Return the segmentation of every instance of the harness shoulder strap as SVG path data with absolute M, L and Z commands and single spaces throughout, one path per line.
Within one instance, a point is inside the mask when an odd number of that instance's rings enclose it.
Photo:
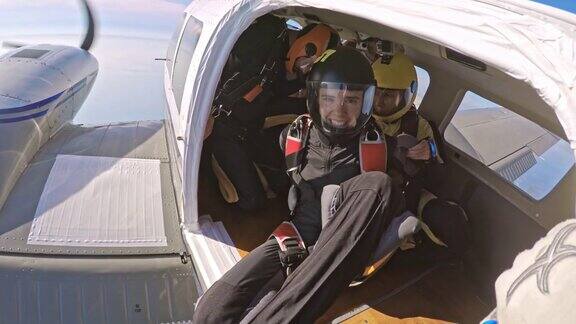
M 291 180 L 292 184 L 288 196 L 288 205 L 292 215 L 298 202 L 298 191 L 296 187 L 302 180 L 300 173 L 302 166 L 303 160 L 308 142 L 309 131 L 312 124 L 311 118 L 307 115 L 300 115 L 289 125 L 283 148 L 284 152 L 286 167 L 286 171 Z
M 285 160 L 288 174 L 293 178 L 293 174 L 299 172 L 302 162 L 302 160 L 308 140 L 309 131 L 312 123 L 311 118 L 307 115 L 301 115 L 294 120 L 289 126 L 285 141 L 284 150 Z
M 401 122 L 400 129 L 401 133 L 405 133 L 415 137 L 417 137 L 418 132 L 418 128 L 419 116 L 417 111 L 415 107 L 413 107 L 401 118 Z

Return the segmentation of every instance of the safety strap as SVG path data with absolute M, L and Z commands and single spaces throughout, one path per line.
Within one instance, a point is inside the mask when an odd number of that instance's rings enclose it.
M 300 174 L 304 156 L 308 142 L 309 132 L 312 125 L 312 119 L 306 114 L 296 118 L 289 127 L 285 138 L 284 149 L 286 168 L 287 173 L 293 183 L 288 196 L 288 205 L 292 214 L 297 204 L 297 189 L 294 185 L 300 184 L 303 180 Z M 360 137 L 359 150 L 360 169 L 362 173 L 372 171 L 379 171 L 386 172 L 388 155 L 386 139 L 375 124 L 371 123 Z
M 281 115 L 277 115 L 266 117 L 262 129 L 267 129 L 282 125 L 288 125 L 295 121 L 299 116 L 300 115 L 294 114 L 283 114 Z
M 370 122 L 359 138 L 359 156 L 361 172 L 379 171 L 386 172 L 387 168 L 388 149 L 386 139 L 377 126 Z M 293 123 L 289 126 L 285 141 L 284 150 L 287 172 L 296 184 L 305 151 L 308 141 L 309 131 L 312 125 L 312 119 L 307 115 L 301 115 L 295 119 Z
M 250 103 L 264 90 L 262 83 L 259 83 L 246 93 L 243 97 L 243 99 Z
M 304 150 L 307 144 L 309 132 L 312 122 L 311 118 L 307 115 L 301 115 L 294 120 L 289 126 L 285 141 L 284 150 L 285 160 L 288 174 L 293 179 L 294 174 L 299 172 L 301 167 Z
M 211 155 L 211 163 L 214 174 L 217 178 L 219 189 L 225 201 L 229 203 L 235 203 L 239 201 L 238 193 L 235 187 L 223 169 L 222 169 L 214 155 Z
M 239 196 L 235 186 L 224 170 L 223 170 L 215 156 L 212 153 L 211 159 L 211 163 L 212 169 L 217 180 L 220 192 L 222 196 L 227 203 L 235 203 L 239 201 Z M 270 199 L 276 198 L 276 195 L 271 188 L 267 179 L 262 171 L 259 166 L 255 162 L 253 164 L 263 188 L 267 198 Z
M 307 257 L 308 253 L 306 249 L 305 244 L 298 231 L 294 225 L 290 222 L 283 222 L 274 230 L 269 239 L 274 238 L 277 242 L 280 248 L 279 254 L 280 260 L 287 276 Z
M 248 102 L 252 102 L 257 96 L 261 94 L 265 86 L 271 82 L 278 68 L 279 63 L 281 55 L 280 52 L 281 52 L 282 42 L 287 32 L 284 28 L 276 38 L 272 51 L 266 62 L 263 66 L 259 74 L 260 78 L 260 83 L 255 85 L 254 87 L 244 94 L 242 98 Z
M 411 107 L 401 119 L 400 131 L 401 133 L 405 133 L 417 138 L 418 132 L 419 115 L 415 107 Z
M 426 205 L 431 201 L 438 197 L 426 190 L 422 190 L 418 205 L 417 214 L 421 224 L 421 227 L 425 234 L 429 237 L 431 241 L 438 245 L 442 246 L 447 247 L 447 245 L 433 233 L 429 226 L 423 221 L 423 211 Z

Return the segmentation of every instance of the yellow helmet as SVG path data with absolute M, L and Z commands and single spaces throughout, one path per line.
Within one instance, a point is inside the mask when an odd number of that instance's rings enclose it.
M 373 64 L 373 69 L 378 88 L 395 89 L 405 89 L 411 87 L 412 82 L 417 82 L 415 67 L 411 59 L 403 53 L 397 53 L 388 60 L 386 57 L 377 59 Z
M 372 65 L 373 70 L 378 89 L 377 94 L 382 100 L 376 98 L 375 107 L 375 113 L 379 115 L 394 115 L 394 117 L 400 117 L 412 106 L 416 96 L 418 82 L 415 67 L 411 59 L 403 53 L 397 53 L 390 57 L 383 57 L 376 60 Z M 401 93 L 400 98 L 392 102 L 389 97 L 395 93 Z

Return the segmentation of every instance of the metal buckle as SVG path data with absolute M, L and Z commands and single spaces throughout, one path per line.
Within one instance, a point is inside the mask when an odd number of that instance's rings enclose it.
M 363 142 L 380 142 L 382 138 L 379 132 L 376 130 L 372 128 L 367 131 L 364 136 Z M 369 137 L 369 136 L 372 131 L 375 135 L 376 133 L 376 140 L 371 140 Z
M 300 247 L 297 238 L 289 238 L 284 241 L 286 247 L 286 251 L 279 250 L 279 256 L 282 266 L 285 270 L 287 276 L 295 270 L 297 266 L 301 264 L 304 261 L 308 254 L 308 251 L 304 248 Z
M 231 115 L 232 111 L 233 110 L 228 110 L 224 109 L 223 105 L 221 104 L 217 106 L 215 106 L 213 107 L 211 113 L 212 117 L 217 118 L 223 113 L 228 117 Z
M 272 71 L 275 67 L 276 63 L 275 61 L 271 64 L 271 68 L 270 66 L 269 69 L 267 64 L 264 64 L 260 72 L 260 76 L 261 75 L 266 71 Z
M 290 127 L 288 131 L 287 135 L 296 138 L 301 139 L 301 131 L 303 128 L 303 123 L 301 118 L 299 118 L 295 120 L 295 121 Z

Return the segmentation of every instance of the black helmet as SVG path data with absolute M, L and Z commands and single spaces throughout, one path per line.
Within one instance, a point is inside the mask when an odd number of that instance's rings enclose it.
M 338 140 L 358 134 L 369 120 L 372 113 L 374 96 L 376 84 L 370 63 L 361 52 L 353 48 L 347 47 L 339 47 L 335 49 L 330 49 L 326 51 L 318 58 L 309 75 L 307 82 L 307 104 L 308 110 L 314 123 L 322 133 L 332 140 Z

